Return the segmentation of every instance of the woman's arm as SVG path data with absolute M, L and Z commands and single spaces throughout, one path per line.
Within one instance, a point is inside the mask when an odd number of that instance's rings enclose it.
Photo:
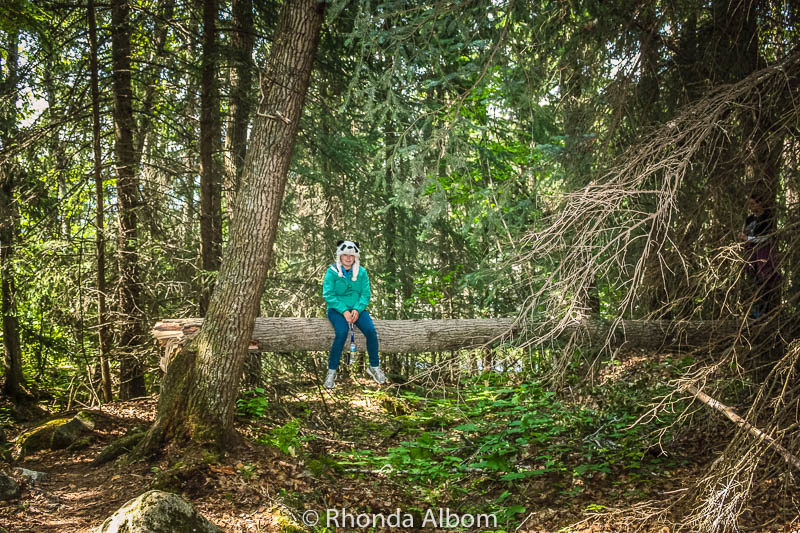
M 364 311 L 369 304 L 371 297 L 371 293 L 369 277 L 365 269 L 362 269 L 359 275 L 359 279 L 363 274 L 364 278 L 362 282 L 361 290 L 358 301 L 356 305 L 355 309 L 359 314 Z
M 335 285 L 338 274 L 329 267 L 326 272 L 323 282 L 323 297 L 329 307 L 334 309 L 340 313 L 344 314 L 347 309 L 342 303 L 336 293 L 335 289 Z

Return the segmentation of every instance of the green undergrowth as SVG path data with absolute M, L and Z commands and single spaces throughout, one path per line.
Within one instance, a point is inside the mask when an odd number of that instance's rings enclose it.
M 261 444 L 273 447 L 279 450 L 284 454 L 294 457 L 301 451 L 305 443 L 313 440 L 313 436 L 303 432 L 303 421 L 298 418 L 292 418 L 284 423 L 267 430 L 260 428 L 255 441 Z M 265 395 L 267 391 L 263 388 L 258 387 L 243 392 L 241 396 L 236 403 L 236 415 L 241 419 L 250 421 L 254 425 L 256 421 L 264 419 L 269 413 L 270 404 Z M 306 407 L 303 411 L 304 419 L 311 413 Z
M 672 416 L 660 417 L 645 423 L 636 423 L 650 399 L 663 391 L 649 379 L 616 382 L 592 391 L 600 397 L 590 402 L 594 407 L 566 401 L 534 381 L 514 385 L 503 376 L 492 374 L 464 384 L 460 388 L 441 391 L 437 397 L 424 397 L 411 392 L 402 392 L 386 404 L 403 406 L 403 414 L 392 417 L 386 431 L 396 431 L 404 440 L 385 450 L 364 448 L 338 454 L 340 465 L 353 470 L 374 470 L 387 473 L 405 486 L 410 494 L 423 494 L 428 503 L 454 502 L 482 511 L 490 511 L 511 522 L 529 512 L 526 494 L 534 487 L 546 487 L 558 499 L 577 497 L 597 484 L 610 484 L 621 476 L 632 485 L 665 475 L 678 464 L 679 460 L 661 455 L 651 444 L 655 430 L 668 427 L 674 420 Z
M 329 405 L 333 416 L 321 425 L 323 406 L 314 402 L 317 392 L 296 394 L 298 401 L 268 402 L 263 388 L 245 392 L 237 404 L 237 414 L 250 425 L 254 441 L 281 451 L 289 461 L 295 460 L 320 484 L 346 485 L 356 495 L 364 483 L 381 485 L 365 508 L 376 510 L 376 497 L 389 510 L 397 506 L 412 512 L 448 507 L 463 513 L 492 513 L 506 530 L 512 530 L 533 513 L 553 508 L 568 513 L 595 512 L 673 489 L 673 473 L 686 463 L 681 457 L 662 453 L 670 449 L 671 427 L 682 406 L 655 417 L 643 417 L 655 399 L 669 393 L 669 380 L 684 371 L 691 361 L 650 358 L 638 354 L 625 361 L 604 362 L 600 377 L 591 385 L 582 381 L 576 371 L 562 392 L 551 391 L 530 375 L 488 373 L 449 387 L 381 388 L 354 386 L 338 388 Z M 303 504 L 321 506 L 324 491 L 317 491 Z M 340 505 L 351 507 L 353 502 L 342 495 Z

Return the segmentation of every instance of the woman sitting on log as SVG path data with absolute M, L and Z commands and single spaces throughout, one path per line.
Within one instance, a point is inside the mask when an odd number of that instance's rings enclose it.
M 327 316 L 333 326 L 335 333 L 329 356 L 328 371 L 324 384 L 327 389 L 334 388 L 341 355 L 343 348 L 352 325 L 358 326 L 366 338 L 369 366 L 366 371 L 378 384 L 385 384 L 386 378 L 379 365 L 377 332 L 367 309 L 371 297 L 369 278 L 366 270 L 360 266 L 360 250 L 357 242 L 339 240 L 337 244 L 336 255 L 336 262 L 327 269 L 323 281 L 323 297 L 327 304 Z

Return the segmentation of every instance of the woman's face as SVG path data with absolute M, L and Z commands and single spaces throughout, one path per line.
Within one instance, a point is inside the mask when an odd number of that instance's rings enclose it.
M 355 255 L 343 254 L 340 256 L 342 264 L 345 268 L 349 270 L 351 268 L 355 261 Z
M 763 207 L 760 202 L 752 198 L 748 199 L 748 208 L 750 212 L 756 215 L 760 215 L 763 211 Z

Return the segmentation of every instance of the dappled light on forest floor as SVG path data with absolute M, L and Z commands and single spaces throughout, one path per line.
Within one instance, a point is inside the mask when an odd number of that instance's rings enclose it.
M 128 500 L 154 487 L 182 494 L 206 518 L 229 532 L 302 531 L 304 519 L 317 515 L 323 526 L 326 511 L 364 517 L 397 515 L 422 526 L 429 510 L 497 517 L 497 531 L 553 531 L 572 525 L 568 531 L 669 531 L 682 510 L 665 508 L 697 480 L 731 437 L 731 427 L 713 416 L 690 432 L 676 429 L 660 450 L 648 447 L 639 430 L 630 427 L 637 401 L 668 376 L 671 362 L 667 355 L 645 359 L 631 353 L 601 371 L 602 389 L 576 383 L 571 394 L 555 395 L 535 383 L 510 384 L 494 374 L 449 391 L 412 385 L 379 388 L 357 376 L 344 378 L 331 393 L 307 383 L 268 401 L 265 388 L 240 397 L 236 429 L 245 439 L 222 457 L 208 456 L 198 461 L 171 450 L 149 462 L 129 462 L 126 456 L 96 468 L 90 462 L 107 443 L 154 420 L 155 398 L 110 403 L 95 412 L 96 425 L 90 446 L 82 450 L 37 452 L 17 465 L 49 474 L 45 481 L 25 484 L 22 497 L 0 508 L 0 524 L 14 532 L 52 531 L 89 532 Z M 797 515 L 764 499 L 742 516 L 749 524 L 762 524 L 774 519 L 767 531 L 791 531 Z

